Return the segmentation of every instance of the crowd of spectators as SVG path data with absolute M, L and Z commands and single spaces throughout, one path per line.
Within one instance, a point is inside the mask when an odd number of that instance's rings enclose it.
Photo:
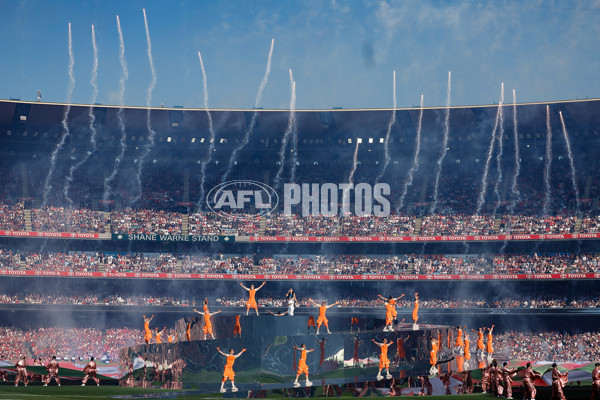
M 138 210 L 127 209 L 120 211 L 113 211 L 111 214 L 111 228 L 114 234 L 161 234 L 166 235 L 183 234 L 183 214 L 173 212 L 169 212 L 157 210 Z
M 422 236 L 445 236 L 509 234 L 562 234 L 575 233 L 577 219 L 576 215 L 562 214 L 543 217 L 526 214 L 503 215 L 497 218 L 489 215 L 455 214 L 441 210 L 439 214 L 422 216 L 420 231 L 416 231 L 417 214 L 407 215 L 393 214 L 387 217 L 364 216 L 337 216 L 333 217 L 313 216 L 304 217 L 294 214 L 287 216 L 275 213 L 264 216 L 265 222 L 264 233 L 260 229 L 261 216 L 249 214 L 226 215 L 212 212 L 198 212 L 189 214 L 188 233 L 193 235 L 282 236 L 407 236 L 418 234 Z M 105 227 L 110 221 L 113 234 L 183 234 L 184 213 L 147 209 L 112 211 L 109 221 L 106 213 L 87 209 L 72 209 L 60 207 L 47 207 L 42 209 L 31 209 L 32 227 L 34 231 L 74 232 L 83 233 L 105 233 Z M 25 230 L 23 202 L 12 206 L 0 203 L 0 230 Z M 583 215 L 581 223 L 580 233 L 600 233 L 600 216 Z
M 503 215 L 500 222 L 499 233 L 502 234 L 508 233 L 515 234 L 568 234 L 574 232 L 576 220 L 576 216 L 568 216 L 560 215 L 556 216 L 538 217 L 522 215 Z
M 31 209 L 32 227 L 34 231 L 61 232 L 94 233 L 105 233 L 105 227 L 109 221 L 108 217 L 102 212 L 85 209 L 72 209 L 60 207 L 48 207 L 40 209 Z
M 56 271 L 91 272 L 105 271 L 110 273 L 123 272 L 168 273 L 248 274 L 342 275 L 441 275 L 530 274 L 599 273 L 600 269 L 600 254 L 584 253 L 577 255 L 570 253 L 544 254 L 533 254 L 475 255 L 471 254 L 449 255 L 400 254 L 391 256 L 384 255 L 276 255 L 258 258 L 245 255 L 177 255 L 170 253 L 157 253 L 107 254 L 88 252 L 58 252 L 22 253 L 0 249 L 0 269 L 18 269 Z
M 494 345 L 495 351 L 503 354 L 510 359 L 531 360 L 543 360 L 560 362 L 575 361 L 597 361 L 600 357 L 600 337 L 597 332 L 588 332 L 576 334 L 569 334 L 557 332 L 552 332 L 532 333 L 511 331 L 494 335 Z
M 423 217 L 421 228 L 419 234 L 424 236 L 443 235 L 441 236 L 460 235 L 493 235 L 494 221 L 494 216 L 478 215 L 460 215 L 433 215 Z
M 140 253 L 138 254 L 127 254 L 105 255 L 103 259 L 105 271 L 113 273 L 116 272 L 140 272 L 163 273 L 171 273 L 175 272 L 177 265 L 177 257 L 172 254 L 166 253 L 156 253 L 144 254 Z
M 0 202 L 0 230 L 15 231 L 21 231 L 25 230 L 25 222 L 24 215 L 23 211 L 24 207 L 23 203 L 18 203 L 12 206 Z
M 56 252 L 41 252 L 25 254 L 25 268 L 28 270 L 85 272 L 95 272 L 100 271 L 100 257 L 96 254 L 89 252 L 72 252 L 68 253 Z

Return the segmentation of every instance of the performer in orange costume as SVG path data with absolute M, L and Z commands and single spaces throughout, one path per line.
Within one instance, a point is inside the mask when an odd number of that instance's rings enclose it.
M 157 344 L 161 344 L 162 342 L 162 335 L 166 329 L 166 327 L 164 327 L 162 331 L 159 331 L 157 327 L 155 332 L 155 335 Z
M 197 311 L 195 308 L 193 311 L 201 315 L 203 315 L 204 319 L 204 328 L 203 326 L 204 340 L 208 339 L 207 338 L 207 334 L 211 336 L 214 341 L 215 338 L 213 332 L 212 321 L 211 323 L 210 317 L 217 314 L 221 312 L 220 310 L 214 313 Z
M 595 363 L 595 367 L 593 371 L 592 372 L 592 391 L 591 400 L 598 400 L 600 397 L 600 363 Z
M 358 331 L 359 332 L 360 332 L 360 328 L 359 319 L 358 317 L 351 317 L 351 327 L 350 331 L 352 332 L 353 328 L 356 323 Z
M 320 306 L 314 301 L 315 300 L 310 299 L 308 300 L 313 303 L 315 306 L 319 307 L 319 316 L 317 320 L 317 329 L 316 334 L 318 335 L 319 334 L 319 330 L 322 324 L 324 324 L 327 330 L 327 334 L 332 334 L 331 333 L 328 327 L 328 320 L 326 317 L 326 310 L 329 308 L 334 306 L 340 303 L 336 301 L 335 303 L 328 305 L 323 301 Z
M 470 361 L 471 357 L 470 352 L 470 345 L 469 336 L 466 330 L 466 329 L 463 331 L 464 335 L 464 358 L 465 362 L 464 365 L 464 369 L 469 370 L 470 366 Z
M 437 372 L 436 363 L 437 365 L 437 356 L 439 349 L 439 345 L 437 340 L 432 338 L 431 342 L 430 361 L 431 368 L 430 371 L 431 375 L 435 375 Z
M 294 387 L 298 387 L 301 385 L 298 381 L 299 376 L 304 373 L 306 377 L 306 386 L 308 387 L 312 386 L 312 382 L 308 378 L 309 369 L 306 363 L 307 353 L 315 350 L 313 349 L 307 350 L 305 344 L 302 344 L 300 348 L 294 345 L 294 349 L 302 351 L 299 359 L 297 372 L 296 378 L 294 382 Z
M 256 315 L 259 315 L 258 311 L 258 307 L 255 296 L 257 291 L 261 289 L 266 283 L 266 281 L 264 281 L 259 287 L 255 289 L 253 283 L 249 288 L 245 287 L 241 282 L 240 284 L 243 288 L 249 292 L 249 298 L 246 304 L 247 308 L 247 310 L 246 314 L 247 316 L 250 308 L 254 308 L 256 312 Z
M 234 330 L 234 337 L 235 339 L 236 335 L 240 337 L 241 339 L 241 330 L 240 315 L 236 315 L 236 320 Z
M 491 328 L 488 328 L 487 342 L 486 345 L 486 351 L 488 355 L 488 358 L 491 358 L 493 354 L 494 350 L 493 349 L 493 338 L 492 333 L 495 326 L 496 325 L 492 325 Z
M 373 343 L 374 343 L 380 347 L 381 351 L 379 358 L 380 359 L 379 364 L 379 371 L 376 377 L 378 381 L 384 378 L 381 374 L 383 369 L 387 369 L 386 378 L 391 380 L 392 376 L 389 372 L 389 368 L 390 362 L 387 356 L 388 349 L 390 345 L 393 345 L 393 343 L 388 343 L 384 337 L 383 342 L 376 342 L 375 339 L 372 339 Z
M 383 329 L 383 331 L 393 331 L 393 322 L 394 318 L 393 313 L 394 308 L 392 304 L 391 304 L 387 302 L 385 304 L 386 310 L 385 321 L 385 325 Z
M 379 298 L 391 305 L 392 305 L 393 309 L 392 316 L 393 314 L 394 319 L 397 317 L 396 302 L 406 295 L 403 294 L 402 295 L 396 298 L 395 298 L 390 295 L 387 299 L 381 295 L 378 295 Z
M 191 324 L 192 323 L 188 322 L 186 328 L 186 337 L 187 341 L 190 341 L 191 339 Z
M 151 329 L 150 331 L 149 325 L 151 321 L 154 317 L 154 315 L 153 315 L 149 318 L 148 319 L 145 315 L 143 316 L 144 322 L 144 328 L 145 334 L 144 339 L 146 344 L 149 344 L 153 336 Z
M 229 350 L 229 354 L 222 352 L 218 346 L 217 351 L 221 354 L 226 357 L 226 364 L 224 369 L 220 391 L 221 393 L 225 393 L 227 391 L 224 387 L 225 382 L 229 379 L 232 385 L 232 392 L 237 392 L 238 390 L 234 383 L 235 374 L 233 370 L 233 366 L 235 359 L 242 355 L 246 350 L 245 348 L 241 350 L 238 354 L 234 354 L 234 350 L 232 349 Z
M 482 328 L 479 328 L 478 332 L 472 329 L 473 332 L 478 334 L 476 357 L 480 358 L 483 357 L 483 352 L 485 348 L 484 343 L 484 336 Z
M 52 356 L 52 358 L 50 362 L 46 367 L 48 374 L 45 381 L 43 386 L 48 386 L 48 385 L 51 381 L 53 378 L 55 380 L 58 386 L 61 386 L 59 377 L 58 376 L 59 364 L 57 360 L 56 361 L 56 356 Z
M 418 293 L 419 292 L 415 293 L 415 297 L 414 306 L 412 314 L 412 318 L 414 322 L 414 326 L 418 325 L 417 324 L 418 319 L 419 301 Z
M 310 327 L 313 327 L 316 334 L 316 325 L 315 320 L 313 316 L 309 316 L 308 319 L 307 334 L 310 333 Z

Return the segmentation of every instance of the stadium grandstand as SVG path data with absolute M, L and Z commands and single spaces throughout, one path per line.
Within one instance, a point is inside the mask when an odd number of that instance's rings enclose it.
M 539 359 L 559 361 L 595 361 L 600 357 L 597 325 L 599 298 L 596 288 L 600 274 L 600 192 L 598 147 L 600 143 L 600 99 L 505 106 L 502 132 L 496 126 L 498 106 L 450 107 L 448 146 L 440 149 L 445 109 L 352 110 L 296 111 L 294 137 L 283 141 L 290 111 L 262 110 L 210 110 L 219 128 L 212 140 L 206 109 L 146 108 L 70 105 L 67 136 L 63 124 L 65 104 L 0 100 L 0 310 L 6 311 L 0 320 L 0 340 L 3 359 L 12 360 L 23 354 L 35 358 L 56 355 L 70 361 L 95 356 L 108 363 L 119 362 L 119 349 L 144 343 L 143 315 L 156 315 L 151 327 L 164 327 L 174 336 L 176 320 L 192 316 L 204 300 L 227 316 L 244 313 L 246 294 L 239 284 L 268 282 L 257 295 L 259 310 L 285 310 L 284 296 L 291 286 L 298 295 L 298 316 L 316 313 L 308 299 L 341 304 L 329 313 L 346 318 L 356 315 L 385 315 L 379 296 L 406 296 L 398 301 L 398 319 L 410 319 L 415 291 L 420 294 L 421 319 L 428 323 L 477 328 L 495 325 L 496 355 L 501 359 Z M 118 113 L 126 123 L 126 139 L 122 143 Z M 149 141 L 148 115 L 157 134 L 153 142 Z M 396 120 L 388 136 L 386 130 L 393 111 Z M 89 141 L 92 129 L 98 134 L 95 144 Z M 251 129 L 247 145 L 241 137 Z

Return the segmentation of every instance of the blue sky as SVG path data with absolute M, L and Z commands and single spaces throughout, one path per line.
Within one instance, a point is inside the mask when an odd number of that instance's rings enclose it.
M 264 108 L 288 108 L 290 101 L 288 69 L 292 69 L 296 83 L 297 109 L 326 109 L 336 106 L 347 108 L 392 107 L 392 71 L 397 70 L 397 107 L 416 106 L 422 93 L 427 106 L 445 105 L 448 70 L 452 71 L 452 105 L 487 104 L 498 102 L 501 81 L 505 83 L 508 102 L 510 90 L 515 89 L 521 102 L 600 97 L 600 0 L 556 1 L 513 0 L 381 1 L 306 0 L 302 1 L 133 1 L 0 0 L 0 48 L 3 54 L 0 66 L 0 97 L 34 101 L 37 89 L 42 89 L 43 101 L 62 102 L 67 99 L 68 75 L 68 23 L 72 22 L 75 83 L 72 99 L 74 103 L 89 103 L 92 93 L 90 77 L 92 63 L 91 24 L 95 25 L 99 52 L 98 103 L 119 105 L 119 46 L 116 22 L 117 13 L 122 23 L 129 72 L 124 104 L 144 106 L 151 76 L 148 62 L 142 7 L 147 12 L 158 81 L 152 95 L 151 105 L 203 107 L 202 74 L 196 52 L 201 51 L 206 69 L 210 108 L 249 108 L 253 106 L 259 84 L 263 76 L 271 38 L 275 39 L 271 72 L 261 104 Z

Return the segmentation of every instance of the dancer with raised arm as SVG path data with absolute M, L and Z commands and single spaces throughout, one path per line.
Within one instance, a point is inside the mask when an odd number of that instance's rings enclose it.
M 290 316 L 294 316 L 295 306 L 297 302 L 296 294 L 295 293 L 293 289 L 294 288 L 290 288 L 286 294 L 285 298 L 288 306 L 288 312 L 287 312 Z
M 229 379 L 232 385 L 232 392 L 237 392 L 238 388 L 234 385 L 235 374 L 233 370 L 233 366 L 236 358 L 242 355 L 246 350 L 244 347 L 238 354 L 234 354 L 233 348 L 229 350 L 229 354 L 222 351 L 217 346 L 217 351 L 222 355 L 226 357 L 226 364 L 224 368 L 220 392 L 225 394 L 226 390 L 224 387 L 225 382 Z
M 194 309 L 193 311 L 201 315 L 203 315 L 204 319 L 204 328 L 203 326 L 204 340 L 208 339 L 207 338 L 207 334 L 211 336 L 214 341 L 215 337 L 213 333 L 213 329 L 211 319 L 210 321 L 211 316 L 215 315 L 221 312 L 220 310 L 214 313 L 198 311 L 199 310 Z
M 154 315 L 153 315 L 149 318 L 147 318 L 144 314 L 143 316 L 144 324 L 144 328 L 145 334 L 144 339 L 146 344 L 149 344 L 153 336 L 152 332 L 150 329 L 149 325 L 151 321 L 154 317 Z
M 385 337 L 382 342 L 378 342 L 372 339 L 373 343 L 380 347 L 379 366 L 379 370 L 377 376 L 376 375 L 377 380 L 381 380 L 384 378 L 381 374 L 383 369 L 386 369 L 386 378 L 391 380 L 392 376 L 389 370 L 390 362 L 387 355 L 388 350 L 389 346 L 394 344 L 393 342 L 389 343 Z
M 24 386 L 28 386 L 28 377 L 26 368 L 27 366 L 26 357 L 22 356 L 17 362 L 15 365 L 17 373 L 16 376 L 15 383 L 14 387 L 18 386 L 18 383 L 22 380 L 24 384 Z
M 301 347 L 293 346 L 294 350 L 300 350 L 301 352 L 300 358 L 298 364 L 297 374 L 294 383 L 294 387 L 298 387 L 301 385 L 298 381 L 299 376 L 304 373 L 306 378 L 306 386 L 308 387 L 312 386 L 312 382 L 308 378 L 309 371 L 307 363 L 306 364 L 307 353 L 314 351 L 314 349 L 307 350 L 305 344 L 302 344 Z
M 262 288 L 266 283 L 266 281 L 265 281 L 257 288 L 256 289 L 252 283 L 250 287 L 250 288 L 245 287 L 240 281 L 240 284 L 245 290 L 249 292 L 249 297 L 247 302 L 246 305 L 247 308 L 246 315 L 247 316 L 250 308 L 254 308 L 257 316 L 259 315 L 258 310 L 258 306 L 256 300 L 256 292 Z
M 517 371 L 517 369 L 510 369 L 507 362 L 504 362 L 502 368 L 503 384 L 505 392 L 506 398 L 510 400 L 511 399 L 513 399 L 512 394 L 512 386 L 513 378 Z
M 335 303 L 327 305 L 323 300 L 320 306 L 313 300 L 309 298 L 309 302 L 311 302 L 316 306 L 319 308 L 319 316 L 317 320 L 317 328 L 316 333 L 318 336 L 321 325 L 325 325 L 328 334 L 332 334 L 331 333 L 328 326 L 328 320 L 326 317 L 326 312 L 328 308 L 335 306 L 339 304 L 340 303 L 336 301 Z

